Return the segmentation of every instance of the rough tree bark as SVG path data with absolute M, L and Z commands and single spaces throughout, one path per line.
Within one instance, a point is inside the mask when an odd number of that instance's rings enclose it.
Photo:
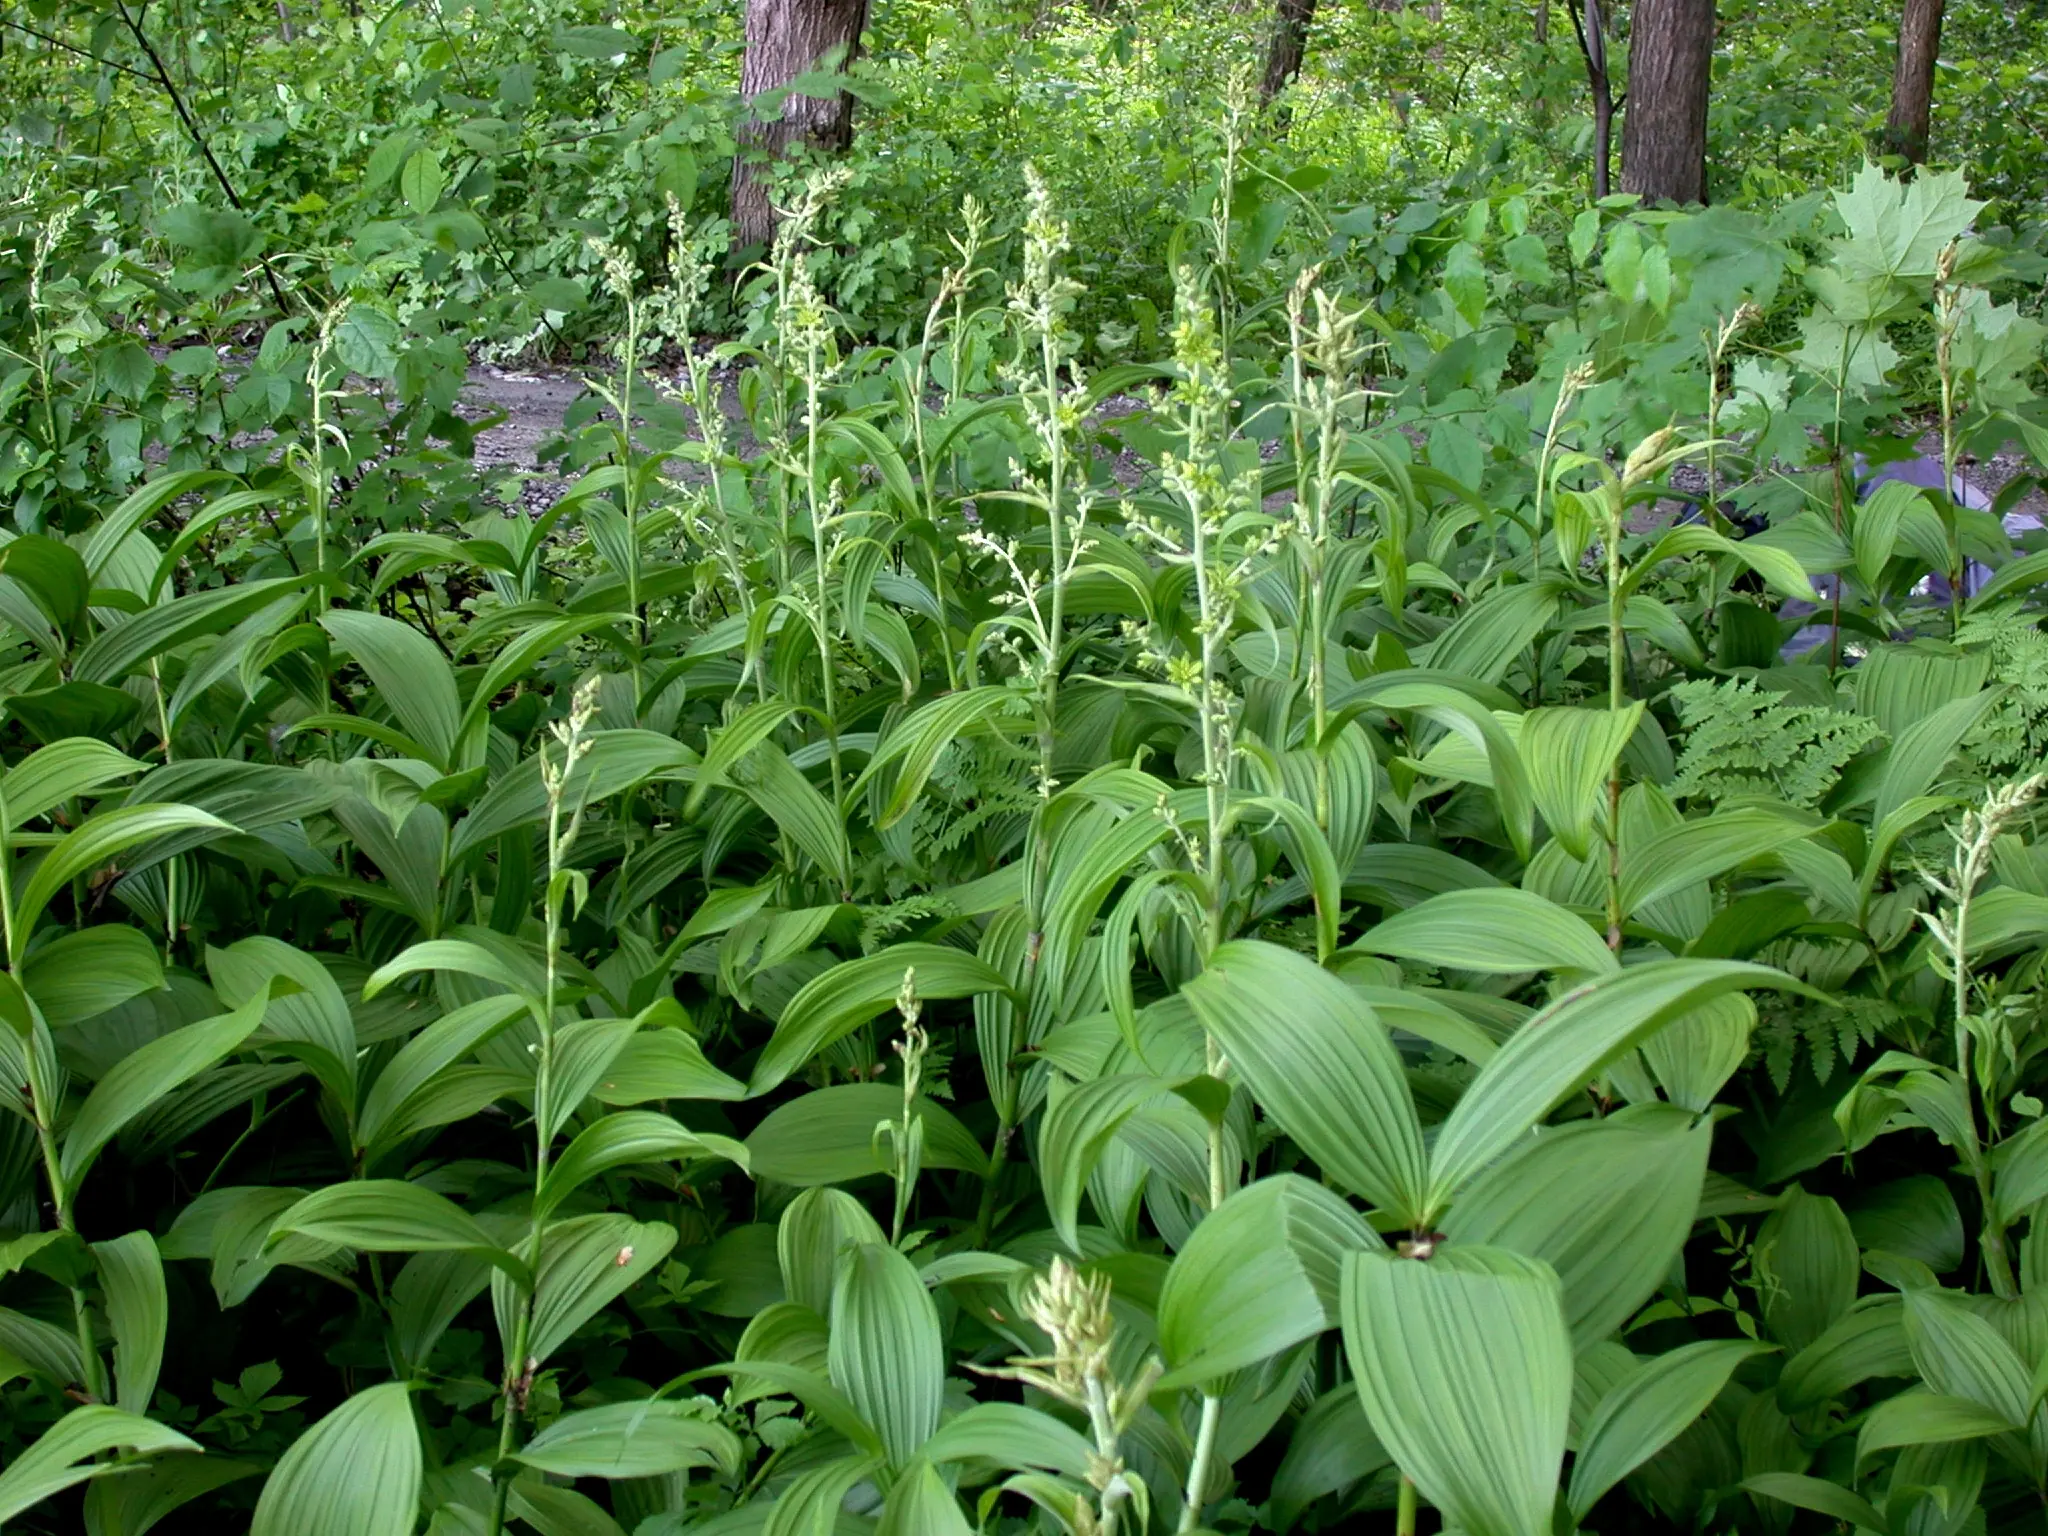
M 741 94 L 750 103 L 766 93 L 778 91 L 835 54 L 842 69 L 854 57 L 867 16 L 867 0 L 747 0 Z M 844 92 L 821 98 L 791 92 L 783 97 L 778 110 L 752 115 L 739 129 L 739 149 L 733 164 L 730 212 L 736 246 L 768 242 L 773 235 L 777 217 L 768 196 L 767 164 L 798 142 L 829 150 L 844 149 L 852 140 L 853 97 Z
M 1623 128 L 1622 188 L 1648 200 L 1692 204 L 1704 202 L 1707 112 L 1715 21 L 1715 0 L 1637 0 L 1631 23 L 1628 92 Z
M 1905 0 L 1900 30 L 1890 109 L 1884 133 L 1884 149 L 1917 164 L 1924 162 L 1928 151 L 1934 78 L 1946 0 Z
M 1284 89 L 1297 77 L 1303 65 L 1306 44 L 1315 9 L 1315 0 L 1277 0 L 1273 26 L 1269 39 L 1265 65 L 1260 87 L 1261 104 L 1270 106 Z

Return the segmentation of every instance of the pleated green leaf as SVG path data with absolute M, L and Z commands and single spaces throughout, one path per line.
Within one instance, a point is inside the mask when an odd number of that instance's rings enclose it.
M 1950 700 L 1905 728 L 1887 749 L 1872 811 L 1873 824 L 1881 825 L 1889 815 L 1918 797 L 1926 795 L 1940 782 L 1941 774 L 1971 728 L 2003 693 L 2003 687 L 1993 687 L 1969 696 Z
M 1603 1396 L 1585 1430 L 1571 1476 L 1568 1501 L 1575 1518 L 1583 1520 L 1598 1500 L 1614 1485 L 1673 1441 L 1707 1409 L 1742 1362 L 1766 1347 L 1748 1340 L 1705 1340 L 1642 1362 Z
M 301 1435 L 284 1455 L 265 1483 L 251 1527 L 251 1536 L 410 1536 L 416 1523 L 423 1468 L 422 1450 L 406 1386 L 392 1381 L 357 1393 Z
M 201 1446 L 180 1433 L 139 1415 L 99 1404 L 73 1408 L 0 1472 L 0 1526 L 45 1500 L 76 1484 L 135 1465 L 132 1458 L 170 1451 L 200 1451 Z M 126 1452 L 123 1458 L 102 1461 L 93 1459 L 112 1451 Z
M 563 1477 L 633 1478 L 654 1476 L 713 1466 L 730 1476 L 736 1472 L 742 1453 L 737 1437 L 722 1425 L 705 1419 L 698 1410 L 682 1402 L 659 1399 L 606 1404 L 566 1414 L 533 1437 L 513 1458 L 540 1471 Z
M 649 780 L 686 777 L 697 761 L 691 748 L 659 732 L 629 729 L 593 731 L 585 740 L 586 751 L 566 777 L 564 794 L 567 805 L 593 805 Z M 447 852 L 450 864 L 475 849 L 492 844 L 505 833 L 542 822 L 547 814 L 547 797 L 538 755 L 521 759 L 517 766 L 497 779 L 456 827 Z M 560 747 L 549 744 L 550 760 L 559 766 Z
M 1161 1389 L 1201 1384 L 1276 1354 L 1336 1324 L 1342 1262 L 1346 1254 L 1385 1245 L 1340 1196 L 1295 1174 L 1270 1177 L 1237 1191 L 1201 1220 L 1169 1269 L 1157 1308 L 1160 1350 L 1169 1369 Z
M 896 778 L 876 824 L 881 831 L 893 826 L 911 811 L 946 747 L 963 732 L 981 723 L 1017 698 L 1008 687 L 989 685 L 943 696 L 920 707 L 891 730 L 851 789 L 855 796 L 880 772 L 895 764 Z
M 1575 913 L 1537 894 L 1514 886 L 1448 891 L 1387 918 L 1350 946 L 1368 953 L 1414 960 L 1443 968 L 1493 974 L 1548 970 L 1591 976 L 1606 975 L 1617 968 L 1616 959 L 1590 925 Z
M 1556 1277 L 1545 1264 L 1497 1248 L 1444 1246 L 1427 1262 L 1367 1251 L 1346 1260 L 1342 1306 L 1344 1342 L 1358 1392 L 1374 1433 L 1425 1498 L 1442 1512 L 1446 1525 L 1472 1536 L 1548 1536 L 1568 1431 L 1573 1375 L 1572 1354 Z
M 1906 1335 L 1902 1299 L 1896 1294 L 1865 1298 L 1787 1362 L 1777 1387 L 1777 1397 L 1787 1413 L 1803 1413 L 1874 1377 L 1909 1377 L 1915 1371 Z
M 1123 1126 L 1132 1116 L 1170 1092 L 1167 1082 L 1149 1074 L 1118 1074 L 1055 1090 L 1043 1124 L 1039 1154 L 1040 1176 L 1052 1229 L 1071 1252 L 1081 1252 L 1078 1228 L 1080 1198 L 1092 1174 Z
M 1823 1514 L 1855 1530 L 1881 1532 L 1887 1529 L 1883 1516 L 1866 1500 L 1849 1489 L 1820 1478 L 1786 1472 L 1764 1472 L 1745 1478 L 1741 1487 L 1751 1492 Z
M 91 1245 L 113 1337 L 118 1407 L 129 1413 L 146 1414 L 154 1394 L 168 1332 L 170 1308 L 162 1261 L 155 1239 L 145 1230 Z
M 749 1089 L 757 1096 L 780 1084 L 824 1048 L 892 1007 L 912 971 L 916 995 L 925 1000 L 960 998 L 1008 988 L 1004 976 L 966 951 L 928 943 L 906 943 L 839 964 L 805 984 L 788 1002 L 755 1068 Z
M 1807 836 L 1818 827 L 1818 820 L 1789 811 L 1754 807 L 1736 807 L 1718 811 L 1710 818 L 1680 822 L 1625 850 L 1620 887 L 1623 914 L 1632 914 L 1664 898 L 1718 877 L 1743 863 L 1780 849 L 1785 843 Z
M 1719 1091 L 1746 1060 L 1757 1017 L 1755 1005 L 1745 994 L 1733 993 L 1720 996 L 1684 1014 L 1650 1036 L 1642 1046 L 1643 1057 L 1671 1102 L 1698 1113 L 1707 1112 Z
M 387 705 L 409 737 L 426 749 L 434 766 L 451 772 L 455 745 L 461 722 L 461 705 L 453 670 L 439 647 L 424 632 L 398 620 L 370 612 L 334 608 L 321 618 L 322 626 L 372 680 L 379 698 Z
M 1580 1350 L 1616 1332 L 1666 1278 L 1696 1218 L 1712 1135 L 1711 1122 L 1666 1105 L 1643 1105 L 1622 1115 L 1539 1131 L 1480 1174 L 1459 1196 L 1442 1225 L 1453 1242 L 1492 1245 L 1545 1261 L 1559 1276 L 1567 1323 Z
M 762 742 L 732 771 L 733 782 L 769 816 L 779 830 L 824 874 L 832 877 L 843 892 L 851 883 L 851 851 L 841 811 L 771 742 Z
M 1527 1020 L 1478 1075 L 1439 1130 L 1430 1158 L 1428 1209 L 1438 1212 L 1463 1184 L 1545 1116 L 1566 1095 L 1673 1018 L 1721 994 L 1749 986 L 1790 984 L 1780 971 L 1740 962 L 1680 959 L 1642 964 L 1572 991 Z
M 629 1110 L 603 1116 L 581 1131 L 553 1163 L 536 1198 L 536 1217 L 545 1216 L 585 1182 L 608 1170 L 631 1165 L 721 1159 L 746 1167 L 746 1147 L 726 1136 L 693 1133 L 671 1117 L 654 1111 Z
M 1439 682 L 1410 680 L 1395 673 L 1367 680 L 1349 695 L 1350 700 L 1388 710 L 1412 710 L 1451 730 L 1485 754 L 1502 820 L 1516 852 L 1526 858 L 1533 838 L 1534 802 L 1525 768 L 1514 741 L 1489 709 L 1464 690 Z
M 1905 1328 L 1913 1361 L 1925 1383 L 1937 1393 L 1970 1400 L 2015 1425 L 2030 1426 L 2029 1432 L 1997 1436 L 1991 1444 L 2039 1482 L 2048 1470 L 2048 1435 L 2035 1419 L 2032 1375 L 2009 1341 L 1971 1307 L 1970 1299 L 1960 1293 L 1930 1290 L 1908 1292 L 1905 1297 Z
M 274 1244 L 289 1234 L 368 1252 L 473 1251 L 512 1273 L 523 1273 L 523 1265 L 502 1249 L 478 1223 L 450 1199 L 421 1185 L 394 1179 L 372 1179 L 332 1185 L 304 1197 L 280 1214 L 271 1226 L 269 1241 Z
M 758 1124 L 745 1143 L 753 1174 L 760 1180 L 799 1187 L 838 1183 L 885 1171 L 888 1156 L 876 1145 L 875 1128 L 883 1119 L 901 1118 L 903 1093 L 895 1083 L 845 1083 L 803 1094 L 778 1107 Z M 924 1127 L 923 1167 L 986 1174 L 988 1157 L 957 1118 L 942 1105 L 920 1098 L 914 1108 Z
M 526 1012 L 522 998 L 501 994 L 459 1006 L 414 1035 L 387 1062 L 364 1097 L 355 1127 L 358 1147 L 376 1147 L 388 1128 L 405 1123 L 408 1109 L 440 1077 Z
M 1858 1248 L 1846 1216 L 1832 1198 L 1810 1195 L 1794 1184 L 1762 1226 L 1757 1237 L 1758 1264 L 1768 1277 L 1761 1310 L 1767 1330 L 1790 1350 L 1801 1350 L 1816 1341 L 1849 1309 L 1856 1296 L 1860 1272 Z
M 785 1293 L 791 1302 L 821 1317 L 828 1314 L 844 1257 L 852 1247 L 887 1241 L 883 1230 L 859 1200 L 841 1189 L 807 1189 L 788 1205 L 776 1227 L 776 1251 Z
M 206 811 L 185 804 L 140 804 L 102 811 L 69 832 L 44 854 L 15 896 L 11 930 L 15 951 L 11 959 L 18 969 L 28 937 L 50 901 L 76 879 L 87 876 L 115 862 L 118 855 L 140 844 L 174 833 L 200 834 L 194 841 L 235 832 L 233 825 Z
M 795 704 L 779 700 L 763 700 L 740 709 L 713 737 L 709 743 L 684 806 L 685 816 L 695 816 L 710 789 L 726 782 L 728 773 L 783 722 L 796 712 Z
M 804 1470 L 777 1496 L 760 1528 L 763 1536 L 839 1536 L 841 1510 L 848 1494 L 859 1484 L 876 1476 L 882 1467 L 881 1458 L 869 1455 L 846 1457 Z
M 232 1012 L 169 1032 L 128 1054 L 98 1081 L 64 1135 L 60 1167 L 67 1187 L 76 1192 L 101 1150 L 120 1130 L 155 1103 L 238 1049 L 262 1022 L 269 998 L 264 992 Z
M 946 1365 L 937 1312 L 914 1265 L 902 1254 L 882 1244 L 863 1244 L 850 1251 L 834 1289 L 830 1320 L 829 1371 L 831 1380 L 878 1433 L 891 1467 L 905 1468 L 937 1427 L 943 1402 Z
M 1398 1217 L 1418 1220 L 1425 1202 L 1426 1164 L 1422 1135 L 1398 1052 L 1369 1006 L 1348 985 L 1300 955 L 1260 941 L 1234 941 L 1217 948 L 1204 972 L 1184 986 L 1181 994 L 1226 1055 L 1232 1070 L 1279 1127 L 1340 1184 Z
M 12 831 L 64 802 L 84 796 L 117 780 L 146 770 L 148 765 L 93 737 L 70 737 L 54 741 L 27 754 L 0 777 L 0 801 L 5 807 L 5 830 Z
M 1372 1431 L 1356 1389 L 1348 1383 L 1323 1395 L 1293 1424 L 1281 1464 L 1273 1476 L 1271 1508 L 1278 1530 L 1290 1529 L 1303 1509 L 1316 1499 L 1349 1486 L 1389 1464 L 1389 1455 Z
M 1553 834 L 1574 858 L 1584 859 L 1591 853 L 1596 823 L 1604 819 L 1610 773 L 1615 762 L 1640 723 L 1644 706 L 1638 701 L 1618 711 L 1556 706 L 1531 709 L 1522 718 L 1518 747 L 1527 771 L 1532 799 Z
M 533 1315 L 527 1353 L 544 1363 L 594 1314 L 664 1264 L 678 1237 L 673 1222 L 640 1222 L 620 1213 L 599 1213 L 550 1224 L 534 1280 Z M 501 1264 L 492 1277 L 492 1298 L 502 1346 L 509 1350 L 520 1296 L 511 1271 Z
M 1003 1402 L 987 1402 L 974 1405 L 946 1421 L 926 1442 L 921 1455 L 930 1462 L 982 1462 L 1013 1469 L 1041 1468 L 1085 1481 L 1095 1449 L 1091 1442 L 1064 1422 L 1034 1408 Z
M 2006 1416 L 1973 1399 L 1911 1389 L 1878 1404 L 1865 1419 L 1858 1433 L 1856 1455 L 1858 1464 L 1883 1451 L 1913 1445 L 1943 1444 L 2009 1433 L 2021 1427 Z

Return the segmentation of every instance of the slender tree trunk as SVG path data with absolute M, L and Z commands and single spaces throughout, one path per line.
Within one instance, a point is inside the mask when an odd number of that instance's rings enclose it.
M 750 104 L 831 59 L 841 70 L 853 59 L 866 21 L 867 0 L 747 0 L 741 94 Z M 768 196 L 768 163 L 798 143 L 830 150 L 843 149 L 852 142 L 853 97 L 845 92 L 820 98 L 791 92 L 764 112 L 753 112 L 740 128 L 731 184 L 731 215 L 735 245 L 763 244 L 772 238 L 777 217 Z
M 1650 200 L 1690 204 L 1704 203 L 1707 112 L 1715 22 L 1714 0 L 1638 0 L 1632 17 L 1627 105 L 1623 128 L 1623 189 Z
M 1584 0 L 1583 12 L 1578 0 L 1566 0 L 1586 71 L 1592 103 L 1593 129 L 1592 189 L 1595 201 L 1609 195 L 1612 155 L 1613 94 L 1607 66 L 1606 35 L 1600 0 Z
M 1315 0 L 1277 0 L 1260 89 L 1261 104 L 1270 106 L 1283 90 L 1298 76 L 1303 64 L 1307 40 L 1315 9 Z
M 1900 30 L 1890 109 L 1884 133 L 1884 149 L 1916 164 L 1924 162 L 1928 151 L 1934 78 L 1946 0 L 1905 0 Z

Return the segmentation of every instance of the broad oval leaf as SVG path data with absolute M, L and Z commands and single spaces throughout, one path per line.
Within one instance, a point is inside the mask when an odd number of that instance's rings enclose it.
M 945 1358 L 936 1309 L 914 1265 L 899 1252 L 882 1244 L 861 1244 L 847 1255 L 834 1290 L 830 1319 L 829 1378 L 878 1434 L 891 1466 L 905 1467 L 937 1427 L 944 1396 Z
M 1297 1175 L 1283 1173 L 1238 1190 L 1202 1219 L 1169 1268 L 1157 1307 L 1160 1348 L 1169 1369 L 1160 1389 L 1205 1383 L 1276 1354 L 1336 1324 L 1342 1262 L 1347 1253 L 1383 1247 L 1382 1241 L 1339 1196 Z
M 1445 1247 L 1427 1262 L 1367 1251 L 1346 1260 L 1342 1312 L 1345 1347 L 1372 1430 L 1425 1497 L 1443 1513 L 1446 1525 L 1474 1536 L 1548 1536 L 1567 1437 L 1573 1378 L 1572 1353 L 1555 1275 L 1541 1262 L 1497 1249 Z
M 392 1381 L 357 1393 L 301 1435 L 286 1452 L 263 1486 L 250 1536 L 409 1536 L 416 1526 L 424 1460 L 406 1385 Z
M 1350 946 L 1369 953 L 1414 960 L 1449 969 L 1500 975 L 1547 969 L 1599 977 L 1618 968 L 1612 953 L 1584 918 L 1541 896 L 1514 886 L 1448 891 L 1386 919 Z
M 1439 1130 L 1430 1157 L 1428 1208 L 1433 1217 L 1463 1184 L 1551 1111 L 1559 1100 L 1671 1019 L 1723 993 L 1753 985 L 1797 985 L 1772 968 L 1737 962 L 1682 959 L 1647 963 L 1575 989 L 1528 1019 L 1472 1083 Z
M 1612 1335 L 1663 1283 L 1696 1219 L 1712 1135 L 1711 1122 L 1667 1106 L 1645 1105 L 1615 1117 L 1542 1130 L 1481 1174 L 1462 1192 L 1443 1223 L 1451 1241 L 1491 1245 L 1542 1260 L 1554 1269 L 1561 1283 L 1564 1310 L 1578 1349 Z
M 1600 1497 L 1628 1474 L 1672 1442 L 1706 1410 L 1740 1364 L 1766 1346 L 1746 1340 L 1704 1340 L 1642 1362 L 1603 1396 L 1583 1434 L 1571 1477 L 1568 1500 L 1573 1516 L 1582 1521 Z
M 515 1460 L 540 1471 L 563 1477 L 648 1478 L 703 1467 L 716 1467 L 729 1476 L 736 1473 L 742 1454 L 737 1436 L 687 1403 L 657 1398 L 645 1401 L 612 1403 L 563 1415 L 515 1453 Z
M 1008 981 L 989 965 L 964 951 L 927 943 L 906 943 L 836 965 L 801 987 L 784 1008 L 774 1034 L 756 1064 L 749 1089 L 757 1096 L 780 1084 L 824 1048 L 890 1008 L 910 980 L 920 1000 L 947 999 L 1008 990 Z
M 139 1415 L 101 1404 L 73 1408 L 0 1471 L 0 1524 L 4 1524 L 65 1489 L 134 1464 L 130 1459 L 103 1461 L 93 1459 L 111 1451 L 124 1451 L 134 1458 L 169 1451 L 199 1451 L 202 1447 L 182 1434 Z
M 1181 990 L 1197 1018 L 1220 1045 L 1233 1070 L 1282 1130 L 1339 1183 L 1398 1217 L 1414 1222 L 1423 1213 L 1426 1178 L 1422 1134 L 1398 1054 L 1381 1023 L 1354 990 L 1303 956 L 1260 941 L 1233 941 L 1217 948 L 1205 970 Z

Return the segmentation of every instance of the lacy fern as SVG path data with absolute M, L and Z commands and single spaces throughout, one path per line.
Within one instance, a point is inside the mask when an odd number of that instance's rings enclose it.
M 1881 734 L 1874 720 L 1848 711 L 1792 703 L 1746 679 L 1698 680 L 1678 684 L 1671 691 L 1685 726 L 1685 740 L 1671 789 L 1673 797 L 1710 803 L 1751 796 L 1770 796 L 1802 808 L 1816 807 L 1837 782 L 1845 766 Z

